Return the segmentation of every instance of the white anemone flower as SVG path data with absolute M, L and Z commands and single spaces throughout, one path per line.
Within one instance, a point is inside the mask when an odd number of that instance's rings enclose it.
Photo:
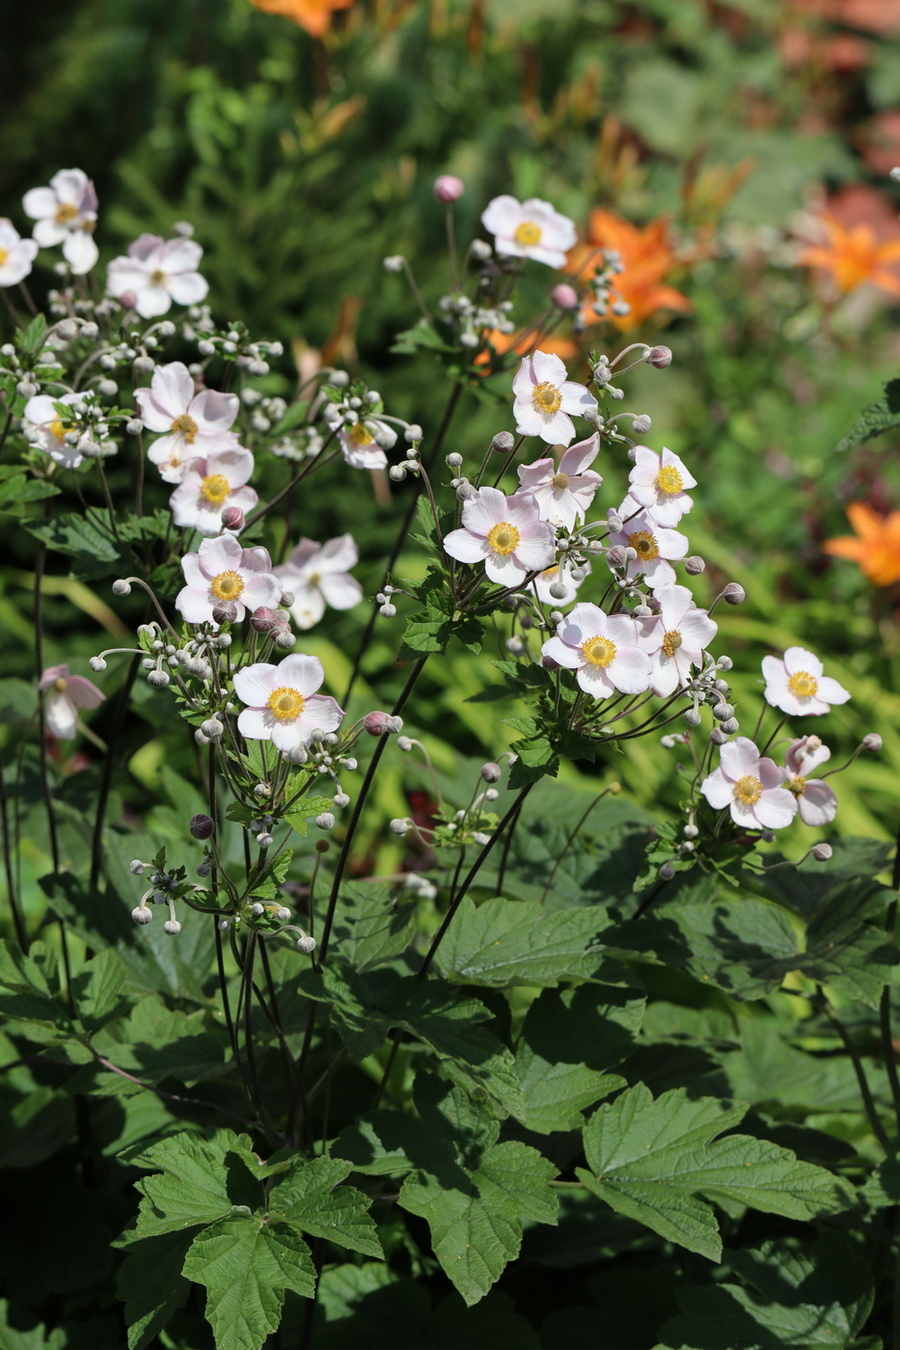
M 48 395 L 37 395 L 28 400 L 23 411 L 23 429 L 27 440 L 33 445 L 49 454 L 57 463 L 66 468 L 77 468 L 83 461 L 84 442 L 92 440 L 87 432 L 79 434 L 77 440 L 71 443 L 65 439 L 78 433 L 77 423 L 66 421 L 54 405 L 60 404 L 79 409 L 84 405 L 84 393 L 70 393 L 55 398 Z
M 107 273 L 107 291 L 116 299 L 132 298 L 133 307 L 142 318 L 155 318 L 167 313 L 173 300 L 180 305 L 193 305 L 202 302 L 208 293 L 208 284 L 197 271 L 203 251 L 201 246 L 191 239 L 181 238 L 169 239 L 145 233 L 129 246 L 128 255 L 111 260 Z
M 227 508 L 235 507 L 246 513 L 258 503 L 258 493 L 246 485 L 254 469 L 254 458 L 250 450 L 237 446 L 232 449 L 211 452 L 206 459 L 195 458 L 189 464 L 183 480 L 171 495 L 169 503 L 176 526 L 192 528 L 205 535 L 217 535 L 222 530 L 222 515 Z
M 752 829 L 778 829 L 789 825 L 798 811 L 797 798 L 784 786 L 784 772 L 769 758 L 761 758 L 757 746 L 747 737 L 738 736 L 720 747 L 720 766 L 703 780 L 700 791 L 714 809 L 728 808 L 735 824 Z
M 294 599 L 290 612 L 296 626 L 302 630 L 310 628 L 321 620 L 327 605 L 336 610 L 349 609 L 362 600 L 362 588 L 359 582 L 349 574 L 349 569 L 358 563 L 358 550 L 350 533 L 329 540 L 323 545 L 304 537 L 290 554 L 288 562 L 274 569 L 287 590 L 293 593 Z
M 781 659 L 769 655 L 762 659 L 762 672 L 766 679 L 765 698 L 769 704 L 790 715 L 818 715 L 827 713 L 831 705 L 844 704 L 852 696 L 835 679 L 823 675 L 824 665 L 816 655 L 800 647 L 789 647 Z
M 599 434 L 595 433 L 588 439 L 573 445 L 564 452 L 557 467 L 551 457 L 543 458 L 529 465 L 522 465 L 517 469 L 520 485 L 517 495 L 529 493 L 537 501 L 541 518 L 556 526 L 562 526 L 571 531 L 584 518 L 602 481 L 602 476 L 588 468 L 599 452 Z
M 50 185 L 29 190 L 23 200 L 23 209 L 36 223 L 33 228 L 33 237 L 42 248 L 60 245 L 73 274 L 82 275 L 90 271 L 98 261 L 99 253 L 92 234 L 96 224 L 98 202 L 93 183 L 81 169 L 70 169 L 57 172 L 50 181 Z
M 837 798 L 835 793 L 823 780 L 807 777 L 831 758 L 831 750 L 815 735 L 794 740 L 787 749 L 785 757 L 785 767 L 788 777 L 785 787 L 797 798 L 799 814 L 804 823 L 811 826 L 822 826 L 834 820 L 837 810 Z
M 17 284 L 30 274 L 33 262 L 38 252 L 38 244 L 32 239 L 22 239 L 9 219 L 0 217 L 0 287 L 9 287 Z
M 242 621 L 247 609 L 278 608 L 283 589 L 282 583 L 274 574 L 269 553 L 262 547 L 243 549 L 234 535 L 227 534 L 201 542 L 198 552 L 185 555 L 180 562 L 187 583 L 177 596 L 175 606 L 189 624 L 213 623 L 213 608 L 220 603 L 231 602 L 236 606 L 236 622 Z
M 521 203 L 510 195 L 500 195 L 490 202 L 480 218 L 485 229 L 495 236 L 496 253 L 533 259 L 555 268 L 565 267 L 566 253 L 577 243 L 577 231 L 572 220 L 558 213 L 551 204 L 539 199 L 531 198 Z
M 207 455 L 212 451 L 237 448 L 237 438 L 230 430 L 239 412 L 240 402 L 236 395 L 206 389 L 196 392 L 194 379 L 182 361 L 156 367 L 149 388 L 136 389 L 135 396 L 143 425 L 151 431 L 163 433 L 148 450 L 148 459 L 159 467 L 163 482 L 181 483 L 189 460 Z
M 472 564 L 484 560 L 487 579 L 507 587 L 514 587 L 523 582 L 529 573 L 543 571 L 555 561 L 555 532 L 550 524 L 541 520 L 537 503 L 533 497 L 515 495 L 508 497 L 495 488 L 481 487 L 463 506 L 461 528 L 452 531 L 444 537 L 444 549 L 453 559 Z
M 91 681 L 81 676 L 70 676 L 66 664 L 45 669 L 39 682 L 39 690 L 46 692 L 44 708 L 46 726 L 53 735 L 60 739 L 74 739 L 77 733 L 78 708 L 96 708 L 106 697 Z
M 661 527 L 651 512 L 642 508 L 629 495 L 618 509 L 617 514 L 623 522 L 623 531 L 609 534 L 608 544 L 634 548 L 637 556 L 627 564 L 626 576 L 630 580 L 642 575 L 650 589 L 672 586 L 676 583 L 676 573 L 668 560 L 677 560 L 686 556 L 689 545 L 688 537 L 673 529 Z
M 566 368 L 560 357 L 554 354 L 537 351 L 530 356 L 524 357 L 513 381 L 515 427 L 519 434 L 538 436 L 550 444 L 569 445 L 575 435 L 575 429 L 569 414 L 583 415 L 597 411 L 597 401 L 584 385 L 566 379 Z
M 686 687 L 690 680 L 692 667 L 698 668 L 703 666 L 703 653 L 717 633 L 717 625 L 705 611 L 696 607 L 690 590 L 685 586 L 675 585 L 657 588 L 653 596 L 659 607 L 659 614 L 651 618 L 638 620 L 641 643 L 651 659 L 650 687 L 659 697 L 667 697 L 680 686 Z
M 324 679 L 324 668 L 317 657 L 292 653 L 278 664 L 254 663 L 237 672 L 234 677 L 235 694 L 247 705 L 238 718 L 238 729 L 247 739 L 270 740 L 278 751 L 289 752 L 307 744 L 315 731 L 328 732 L 337 731 L 344 713 L 334 698 L 316 694 Z
M 665 527 L 675 527 L 683 515 L 692 510 L 693 500 L 685 491 L 698 485 L 678 456 L 664 447 L 659 454 L 644 446 L 636 446 L 632 453 L 634 465 L 629 475 L 629 495 L 642 506 L 650 510 L 659 525 Z
M 531 584 L 531 589 L 541 603 L 553 609 L 560 609 L 571 604 L 576 600 L 578 589 L 591 570 L 589 564 L 582 567 L 583 575 L 576 580 L 571 574 L 574 565 L 564 560 L 558 564 L 544 570 L 535 577 Z M 564 594 L 560 595 L 551 593 L 551 587 L 563 588 Z
M 639 694 L 649 689 L 650 673 L 650 658 L 640 647 L 637 624 L 627 615 L 608 615 L 595 604 L 579 603 L 558 623 L 556 635 L 544 642 L 541 653 L 565 668 L 575 670 L 577 683 L 581 689 L 598 699 L 604 699 L 616 691 L 628 694 Z
M 385 451 L 393 447 L 397 439 L 397 433 L 389 424 L 375 417 L 366 417 L 349 426 L 342 423 L 338 435 L 339 442 L 344 459 L 351 467 L 363 469 L 384 469 L 388 463 Z

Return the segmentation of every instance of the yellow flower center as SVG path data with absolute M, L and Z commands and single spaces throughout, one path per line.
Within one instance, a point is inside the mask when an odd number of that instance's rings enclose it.
M 67 433 L 71 432 L 75 429 L 73 424 L 64 424 L 61 419 L 57 419 L 49 425 L 49 432 L 57 439 L 62 441 Z
M 798 798 L 802 795 L 806 788 L 806 780 L 803 776 L 795 775 L 790 778 L 786 785 L 788 789 Z
M 193 444 L 198 431 L 198 427 L 195 421 L 186 413 L 175 418 L 171 425 L 171 432 L 175 434 L 183 437 L 187 444 Z
M 349 433 L 349 437 L 356 445 L 363 446 L 373 444 L 374 438 L 370 431 L 359 421 L 352 428 Z
M 537 224 L 531 221 L 523 221 L 516 229 L 513 237 L 517 243 L 524 247 L 531 247 L 539 244 L 542 236 L 542 230 Z
M 156 269 L 150 274 L 149 282 L 151 286 L 162 286 L 167 278 L 165 272 L 160 269 Z
M 491 529 L 486 538 L 492 551 L 505 556 L 513 552 L 519 544 L 521 538 L 520 531 L 510 522 L 500 522 Z
M 798 698 L 815 697 L 819 685 L 817 679 L 807 672 L 799 670 L 788 679 L 788 687 L 791 693 Z
M 747 805 L 753 805 L 760 799 L 763 789 L 761 781 L 754 776 L 748 775 L 737 780 L 732 794 L 736 800 Z
M 58 224 L 66 224 L 78 215 L 78 210 L 74 205 L 67 203 L 63 203 L 58 206 L 55 216 L 55 219 Z
M 676 630 L 671 630 L 665 634 L 663 641 L 662 648 L 665 655 L 670 658 L 674 656 L 675 652 L 680 649 L 683 644 L 683 639 L 681 633 Z
M 640 561 L 649 562 L 659 556 L 659 549 L 654 535 L 649 531 L 638 531 L 628 536 L 628 543 L 636 552 Z
M 678 469 L 671 465 L 661 467 L 656 479 L 657 488 L 666 494 L 673 495 L 683 490 L 683 479 Z
M 586 662 L 591 665 L 603 668 L 608 667 L 616 656 L 617 649 L 615 643 L 603 636 L 597 635 L 586 640 L 582 643 L 581 650 Z
M 569 475 L 563 472 L 556 472 L 551 479 L 551 486 L 555 489 L 561 490 L 569 487 Z
M 210 588 L 214 596 L 218 599 L 228 601 L 236 601 L 244 591 L 245 584 L 240 575 L 232 570 L 227 570 L 214 577 L 210 584 Z
M 9 256 L 9 251 L 2 248 L 0 248 L 0 266 L 3 266 L 6 262 Z
M 60 693 L 65 692 L 68 681 L 63 677 L 58 677 L 53 683 L 54 690 Z
M 556 386 L 548 382 L 544 382 L 535 386 L 532 395 L 532 402 L 535 409 L 543 415 L 552 415 L 559 411 L 562 401 L 562 396 Z
M 299 692 L 292 688 L 287 686 L 276 689 L 270 696 L 266 705 L 276 719 L 280 721 L 293 721 L 303 712 L 306 700 Z
M 203 477 L 201 485 L 201 492 L 203 497 L 212 504 L 217 506 L 222 504 L 230 493 L 230 483 L 224 475 L 216 474 Z

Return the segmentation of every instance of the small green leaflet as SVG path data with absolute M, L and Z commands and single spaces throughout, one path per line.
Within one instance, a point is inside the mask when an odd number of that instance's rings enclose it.
M 143 1238 L 212 1223 L 230 1214 L 235 1207 L 251 1212 L 264 1203 L 263 1187 L 249 1172 L 244 1156 L 251 1143 L 246 1136 L 237 1137 L 229 1130 L 220 1130 L 210 1139 L 185 1133 L 163 1139 L 131 1160 L 141 1167 L 158 1170 L 160 1174 L 138 1180 L 136 1187 L 144 1195 L 135 1223 L 117 1242 L 125 1247 Z
M 553 911 L 536 901 L 514 901 L 496 897 L 478 906 L 465 896 L 440 947 L 437 960 L 444 978 L 459 983 L 506 987 L 517 984 L 552 985 L 565 978 L 587 978 L 601 963 L 600 935 L 610 922 L 604 910 L 585 907 Z
M 713 1210 L 700 1197 L 718 1198 L 792 1218 L 805 1219 L 840 1210 L 853 1203 L 851 1189 L 822 1168 L 799 1161 L 791 1151 L 741 1134 L 715 1138 L 742 1120 L 746 1106 L 729 1106 L 715 1098 L 689 1099 L 683 1087 L 664 1093 L 655 1102 L 648 1088 L 641 1084 L 622 1093 L 612 1104 L 600 1106 L 584 1128 L 585 1153 L 591 1171 L 576 1169 L 585 1186 L 619 1212 L 644 1224 L 663 1237 L 719 1262 L 723 1248 Z
M 853 449 L 885 431 L 891 430 L 900 425 L 900 379 L 893 379 L 886 384 L 883 396 L 865 408 L 849 431 L 835 447 L 836 451 L 841 452 Z
M 381 1258 L 383 1253 L 369 1209 L 369 1199 L 354 1188 L 339 1185 L 351 1171 L 351 1165 L 339 1159 L 319 1157 L 309 1161 L 301 1160 L 278 1180 L 269 1197 L 269 1216 L 271 1220 L 283 1219 L 311 1235 L 327 1239 L 361 1254 Z

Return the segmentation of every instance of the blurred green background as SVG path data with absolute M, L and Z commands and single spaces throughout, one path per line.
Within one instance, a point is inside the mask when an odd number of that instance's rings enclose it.
M 900 7 L 892 0 L 740 0 L 736 3 L 597 0 L 355 0 L 318 39 L 289 17 L 260 11 L 247 0 L 46 0 L 41 6 L 0 7 L 0 79 L 6 111 L 0 130 L 0 209 L 25 233 L 22 193 L 75 164 L 94 178 L 101 203 L 97 237 L 106 262 L 142 231 L 164 232 L 181 219 L 193 223 L 216 316 L 246 321 L 255 337 L 281 338 L 288 354 L 259 388 L 290 395 L 296 380 L 291 354 L 326 346 L 383 392 L 388 409 L 435 430 L 449 386 L 437 364 L 390 354 L 394 334 L 416 318 L 403 278 L 383 271 L 383 256 L 404 253 L 431 305 L 448 289 L 443 213 L 430 192 L 437 173 L 457 173 L 467 184 L 456 215 L 461 240 L 471 239 L 486 201 L 499 192 L 546 197 L 588 233 L 594 211 L 645 229 L 635 237 L 634 276 L 647 267 L 650 310 L 635 327 L 593 326 L 583 338 L 562 326 L 573 375 L 591 346 L 613 353 L 630 340 L 668 343 L 676 359 L 665 373 L 644 367 L 626 381 L 627 408 L 652 415 L 648 444 L 675 449 L 700 480 L 686 533 L 709 567 L 694 589 L 704 602 L 729 578 L 747 587 L 747 605 L 720 613 L 720 651 L 734 656 L 738 712 L 749 735 L 761 700 L 760 655 L 793 643 L 813 648 L 854 697 L 817 727 L 843 757 L 871 729 L 885 736 L 884 754 L 859 760 L 841 781 L 840 829 L 849 833 L 894 834 L 900 754 L 897 585 L 874 588 L 855 564 L 827 557 L 822 541 L 848 532 L 844 503 L 861 499 L 882 513 L 900 507 L 895 433 L 841 454 L 834 446 L 899 365 L 895 298 L 874 282 L 878 246 L 900 235 L 900 190 L 886 175 L 900 156 Z M 416 714 L 438 761 L 449 766 L 458 751 L 494 757 L 513 737 L 492 706 L 464 701 L 495 678 L 488 660 L 456 655 L 428 676 Z M 365 475 L 346 475 L 334 497 L 308 498 L 296 531 L 320 539 L 349 528 L 361 544 L 360 578 L 370 596 L 381 584 L 385 534 L 406 506 L 404 486 L 378 502 Z M 114 625 L 104 582 L 94 593 L 67 583 L 65 560 L 51 556 L 46 657 L 80 671 Z M 642 740 L 608 766 L 645 807 L 675 810 L 680 792 L 673 756 Z M 0 574 L 0 619 L 7 633 L 6 673 L 32 677 L 27 550 Z M 857 284 L 841 287 L 838 269 L 812 269 L 800 260 L 825 208 L 846 232 L 862 226 L 872 238 Z M 446 447 L 474 454 L 511 421 L 509 401 L 491 401 L 473 380 Z M 363 609 L 330 618 L 304 647 L 321 652 L 337 693 L 366 616 Z M 365 672 L 374 699 L 385 702 L 398 683 L 392 629 L 372 648 Z M 534 263 L 525 273 L 517 315 L 541 304 L 558 276 Z M 629 465 L 607 458 L 604 506 L 618 504 Z M 151 715 L 134 733 L 128 754 L 153 762 Z M 683 303 L 653 307 L 654 283 L 675 287 Z M 47 270 L 34 274 L 36 295 L 54 283 Z M 645 228 L 665 217 L 654 242 Z M 411 554 L 398 570 L 422 568 Z

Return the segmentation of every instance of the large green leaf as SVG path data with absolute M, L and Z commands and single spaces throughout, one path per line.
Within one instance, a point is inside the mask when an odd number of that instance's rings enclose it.
M 589 909 L 549 910 L 536 901 L 517 901 L 495 898 L 478 906 L 467 896 L 461 903 L 438 951 L 437 962 L 445 978 L 455 982 L 500 987 L 521 984 L 553 985 L 565 978 L 586 978 L 599 966 L 602 954 L 597 949 L 599 937 L 610 921 L 602 910 Z
M 283 1219 L 306 1233 L 329 1240 L 364 1255 L 380 1257 L 383 1253 L 369 1209 L 370 1200 L 354 1187 L 340 1185 L 351 1169 L 350 1163 L 337 1159 L 319 1157 L 310 1161 L 298 1160 L 292 1168 L 280 1177 L 269 1197 L 270 1220 Z
M 353 883 L 342 886 L 333 929 L 333 942 L 335 949 L 350 966 L 361 972 L 391 959 L 407 948 L 415 930 L 415 905 L 408 896 L 399 898 L 386 885 Z
M 262 1207 L 264 1195 L 261 1183 L 251 1175 L 246 1158 L 251 1143 L 246 1136 L 236 1136 L 229 1130 L 220 1130 L 210 1139 L 185 1133 L 165 1138 L 130 1159 L 140 1166 L 159 1170 L 160 1174 L 140 1179 L 135 1185 L 143 1196 L 135 1222 L 118 1241 L 119 1245 L 129 1245 L 144 1238 L 209 1224 L 227 1216 L 235 1209 L 254 1211 Z
M 663 1094 L 655 1102 L 646 1086 L 637 1085 L 597 1110 L 584 1128 L 585 1153 L 591 1172 L 578 1168 L 578 1175 L 591 1190 L 620 1212 L 641 1222 L 661 1236 L 717 1261 L 721 1256 L 721 1242 L 714 1213 L 700 1196 L 727 1200 L 800 1220 L 838 1211 L 852 1202 L 852 1192 L 825 1170 L 798 1160 L 791 1151 L 747 1136 L 735 1135 L 715 1138 L 741 1121 L 746 1109 L 709 1097 L 690 1100 L 682 1087 Z
M 106 513 L 90 507 L 86 513 L 61 514 L 41 522 L 24 522 L 25 528 L 50 548 L 73 558 L 72 572 L 83 580 L 97 579 L 114 573 L 121 560 L 120 552 L 111 538 Z
M 184 1276 L 207 1287 L 206 1316 L 213 1330 L 217 1350 L 260 1350 L 267 1336 L 278 1328 L 286 1288 L 309 1299 L 315 1291 L 315 1270 L 309 1248 L 296 1228 L 282 1222 L 269 1223 L 258 1215 L 236 1215 L 201 1231 L 192 1243 L 183 1266 Z

